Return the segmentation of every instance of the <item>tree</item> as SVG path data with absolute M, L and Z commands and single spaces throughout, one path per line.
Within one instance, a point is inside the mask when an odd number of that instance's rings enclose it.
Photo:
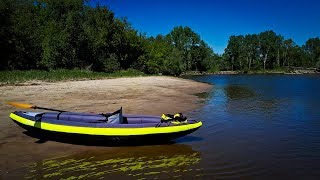
M 12 17 L 13 12 L 17 9 L 18 5 L 17 1 L 13 0 L 2 0 L 0 4 L 0 55 L 1 53 L 0 70 L 3 70 L 11 68 L 9 67 L 11 63 L 11 62 L 14 58 L 13 56 L 15 51 L 14 44 L 14 34 L 11 27 L 13 26 Z
M 168 42 L 167 38 L 161 35 L 159 35 L 155 37 L 157 38 L 151 37 L 149 38 L 145 44 L 144 48 L 145 52 L 142 56 L 139 57 L 139 65 L 140 67 L 144 67 L 144 71 L 148 73 L 154 74 L 163 73 L 161 74 L 174 75 L 178 75 L 182 73 L 183 64 L 181 51 L 180 51 Z
M 259 45 L 259 40 L 257 35 L 255 34 L 251 35 L 249 34 L 244 37 L 244 51 L 246 52 L 246 56 L 247 60 L 248 69 L 251 70 L 252 64 L 255 64 L 255 61 L 258 55 Z
M 194 32 L 190 27 L 186 27 L 178 26 L 179 27 L 174 27 L 174 28 L 167 36 L 168 39 L 171 44 L 180 51 L 181 51 L 183 55 L 184 65 L 184 69 L 187 70 L 191 70 L 192 63 L 193 59 L 191 57 L 191 49 L 196 46 L 199 46 L 200 40 L 201 40 L 199 35 Z
M 10 0 L 6 0 L 1 3 L 0 10 L 1 8 L 1 14 L 0 47 L 1 55 L 3 56 L 2 63 L 0 63 L 0 69 L 33 69 L 37 68 L 38 61 L 40 60 L 40 47 L 39 34 L 41 34 L 39 26 L 39 19 L 36 13 L 38 9 L 33 3 L 33 1 L 28 0 L 26 1 Z
M 306 65 L 304 59 L 304 53 L 301 47 L 300 47 L 296 45 L 292 47 L 289 52 L 289 59 L 290 59 L 288 63 L 290 62 L 290 66 L 293 65 L 291 66 L 302 67 L 306 67 Z
M 263 68 L 265 71 L 266 67 L 268 61 L 268 68 L 273 68 L 274 66 L 274 61 L 277 57 L 278 52 L 280 48 L 281 42 L 283 38 L 280 36 L 276 35 L 276 33 L 272 31 L 266 31 L 259 34 L 260 48 L 259 46 L 260 52 L 260 57 L 262 58 L 263 64 Z M 281 63 L 276 63 L 279 64 Z
M 213 68 L 214 65 L 210 63 L 215 55 L 212 49 L 202 40 L 201 40 L 198 46 L 193 46 L 191 49 L 192 67 L 193 70 L 200 71 L 200 72 L 209 70 L 209 69 Z
M 231 67 L 231 70 L 240 70 L 242 67 L 242 59 L 244 56 L 243 50 L 244 40 L 244 36 L 240 35 L 241 36 L 230 36 L 227 47 L 225 50 L 226 58 L 228 59 L 226 59 Z
M 291 57 L 290 55 L 292 54 L 293 48 L 295 45 L 295 44 L 291 38 L 289 39 L 284 41 L 283 44 L 283 49 L 284 47 L 283 54 L 283 65 L 284 67 L 286 62 L 287 64 L 288 68 L 290 65 L 290 61 Z
M 320 38 L 318 37 L 316 38 L 311 38 L 306 41 L 305 45 L 303 45 L 303 49 L 306 54 L 306 56 L 309 68 L 310 67 L 315 66 L 318 61 L 320 61 Z
M 116 48 L 114 43 L 117 29 L 115 22 L 114 14 L 107 9 L 103 7 L 98 6 L 95 8 L 88 7 L 85 13 L 85 19 L 83 25 L 84 36 L 87 42 L 89 56 L 88 54 L 87 59 L 87 63 L 92 65 L 93 70 L 102 71 L 106 69 L 116 69 L 112 67 L 104 67 L 108 64 L 105 63 L 107 58 L 118 59 L 118 54 L 116 53 L 111 57 L 112 52 Z M 111 63 L 114 64 L 116 63 Z
M 143 53 L 142 43 L 143 43 L 145 37 L 141 34 L 140 34 L 134 29 L 130 25 L 125 18 L 120 21 L 121 20 L 116 20 L 116 26 L 117 30 L 116 31 L 115 39 L 117 39 L 114 47 L 115 47 L 116 54 L 118 55 L 120 63 L 122 68 L 126 69 L 132 67 Z

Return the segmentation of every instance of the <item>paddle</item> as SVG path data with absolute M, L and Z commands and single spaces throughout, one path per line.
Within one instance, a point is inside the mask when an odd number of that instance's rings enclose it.
M 30 109 L 40 109 L 53 111 L 64 112 L 68 112 L 66 111 L 60 110 L 48 108 L 42 107 L 34 106 L 30 104 L 19 103 L 15 102 L 6 102 L 6 104 L 19 108 Z
M 14 102 L 6 102 L 6 104 L 19 108 L 30 109 L 40 109 L 52 111 L 65 112 L 69 112 L 67 111 L 59 110 L 50 108 L 40 107 L 29 104 L 20 103 Z M 107 117 L 120 113 L 122 117 L 122 106 L 120 109 L 110 114 L 102 114 L 104 113 L 100 114 L 104 116 Z

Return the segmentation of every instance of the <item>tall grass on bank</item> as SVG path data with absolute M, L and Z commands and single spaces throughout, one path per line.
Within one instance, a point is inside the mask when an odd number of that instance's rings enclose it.
M 123 70 L 112 73 L 96 72 L 81 70 L 74 70 L 58 69 L 60 70 L 43 71 L 39 70 L 17 71 L 0 71 L 0 85 L 9 85 L 23 83 L 33 81 L 40 81 L 53 82 L 57 81 L 76 80 L 87 80 L 109 78 L 125 77 L 129 77 L 144 76 L 145 74 L 139 71 L 132 69 L 127 70 Z

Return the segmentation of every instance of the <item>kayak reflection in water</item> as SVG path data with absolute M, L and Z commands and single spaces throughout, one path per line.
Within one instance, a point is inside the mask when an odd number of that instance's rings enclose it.
M 185 175 L 200 176 L 202 170 L 198 165 L 201 159 L 200 153 L 193 150 L 188 145 L 160 145 L 156 146 L 124 147 L 114 148 L 110 151 L 97 151 L 78 154 L 70 156 L 55 158 L 42 161 L 30 164 L 26 167 L 29 172 L 25 175 L 25 178 L 32 179 L 41 179 L 45 178 L 54 179 L 68 179 L 91 178 L 96 179 L 106 177 L 140 178 L 144 177 L 149 178 L 157 178 L 180 177 Z

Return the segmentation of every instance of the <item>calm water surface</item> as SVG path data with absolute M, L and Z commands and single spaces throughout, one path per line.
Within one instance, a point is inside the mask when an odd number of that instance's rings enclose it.
M 205 106 L 193 114 L 204 121 L 204 127 L 193 135 L 204 139 L 198 142 L 192 143 L 192 147 L 197 151 L 201 152 L 202 158 L 201 164 L 204 169 L 203 176 L 228 177 L 226 178 L 241 177 L 263 177 L 268 178 L 273 177 L 300 178 L 320 178 L 320 172 L 320 80 L 320 76 L 304 75 L 210 75 L 204 76 L 191 77 L 191 79 L 212 84 L 214 85 L 213 90 L 208 94 L 208 98 Z
M 1 178 L 18 177 L 42 179 L 111 178 L 149 179 L 166 178 L 197 178 L 201 179 L 224 178 L 250 178 L 269 179 L 275 177 L 279 178 L 308 179 L 319 179 L 320 172 L 320 76 L 306 75 L 209 75 L 188 77 L 195 80 L 212 84 L 215 86 L 210 92 L 198 95 L 205 98 L 204 106 L 188 114 L 189 117 L 201 119 L 204 123 L 203 127 L 191 135 L 178 139 L 172 144 L 164 145 L 129 147 L 88 147 L 81 145 L 71 145 L 55 142 L 35 143 L 36 139 L 27 136 L 7 118 L 8 113 L 1 113 L 1 119 L 7 120 L 0 125 L 12 128 L 0 133 L 0 156 Z

